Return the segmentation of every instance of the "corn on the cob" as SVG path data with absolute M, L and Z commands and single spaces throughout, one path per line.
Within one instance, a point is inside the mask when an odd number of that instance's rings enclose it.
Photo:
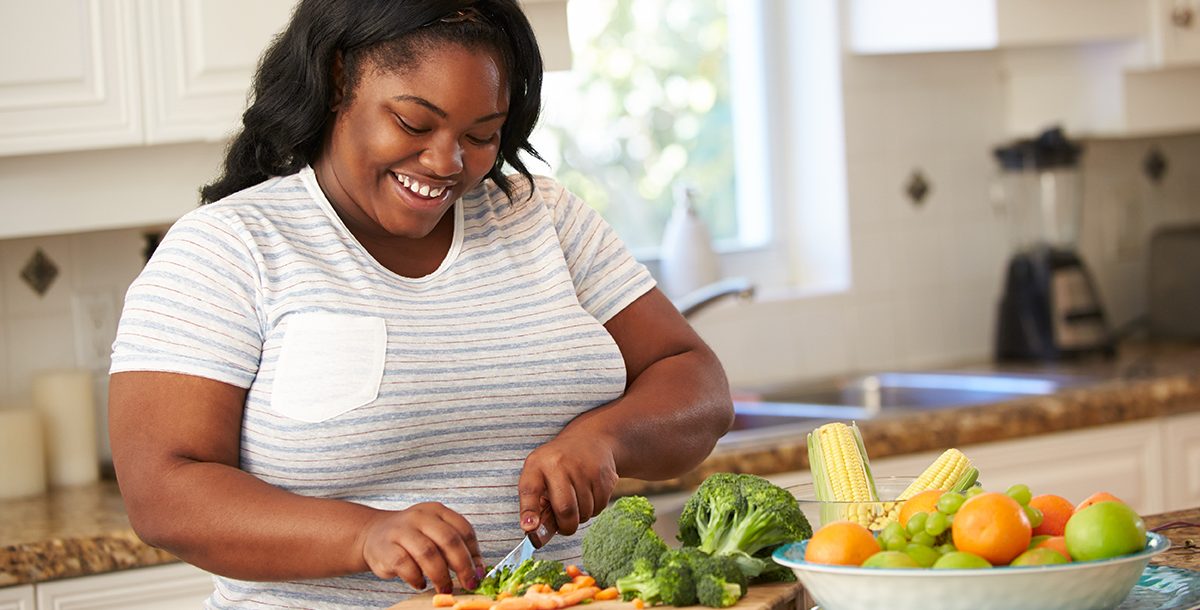
M 870 525 L 870 529 L 882 529 L 888 522 L 898 520 L 901 505 L 904 501 L 921 492 L 929 490 L 946 490 L 963 491 L 975 484 L 979 472 L 964 454 L 955 447 L 946 450 L 911 484 L 897 497 L 897 501 L 884 503 L 881 515 Z
M 864 445 L 856 425 L 848 426 L 839 422 L 822 425 L 807 436 L 809 458 L 817 499 L 826 502 L 849 502 L 842 511 L 836 505 L 822 505 L 822 524 L 835 520 L 851 520 L 868 526 L 877 514 L 878 498 Z

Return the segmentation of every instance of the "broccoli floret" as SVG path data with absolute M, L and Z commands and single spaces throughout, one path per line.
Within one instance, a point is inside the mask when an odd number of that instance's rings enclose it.
M 735 583 L 728 582 L 723 578 L 714 574 L 697 577 L 695 586 L 699 604 L 715 608 L 724 608 L 734 605 L 742 596 L 739 586 Z
M 660 598 L 659 582 L 656 578 L 656 567 L 654 562 L 644 558 L 639 558 L 633 564 L 632 571 L 616 580 L 616 586 L 624 601 L 630 601 L 634 599 L 641 599 L 648 605 L 659 604 Z
M 660 600 L 665 604 L 672 606 L 682 607 L 694 605 L 697 601 L 696 588 L 690 559 L 687 554 L 678 550 L 669 550 L 660 557 L 658 570 L 654 573 L 659 585 Z
M 642 496 L 628 496 L 619 499 L 599 514 L 584 535 L 582 543 L 582 561 L 584 569 L 593 577 L 602 588 L 615 585 L 618 579 L 633 571 L 635 562 L 640 559 L 649 562 L 652 568 L 656 568 L 660 557 L 667 549 L 666 544 L 652 528 L 654 521 L 653 506 Z
M 563 565 L 558 561 L 538 559 L 528 559 L 514 568 L 503 567 L 494 574 L 483 579 L 473 593 L 495 597 L 501 593 L 506 593 L 516 596 L 523 595 L 532 584 L 546 584 L 556 589 L 570 580 Z
M 709 554 L 733 556 L 744 574 L 752 578 L 758 576 L 772 563 L 767 555 L 781 544 L 810 537 L 813 531 L 793 495 L 788 491 L 760 477 L 747 474 L 717 473 L 709 476 L 689 499 L 680 518 L 679 539 L 687 546 L 694 546 Z

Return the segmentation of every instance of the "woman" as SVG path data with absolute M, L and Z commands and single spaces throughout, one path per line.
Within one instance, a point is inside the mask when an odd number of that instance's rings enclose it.
M 114 351 L 109 404 L 114 464 L 134 528 L 144 540 L 218 575 L 210 608 L 384 608 L 427 586 L 449 592 L 453 577 L 468 589 L 522 537 L 546 525 L 560 532 L 538 556 L 578 563 L 582 525 L 606 506 L 619 476 L 652 479 L 674 477 L 698 465 L 730 425 L 733 409 L 720 363 L 596 214 L 550 179 L 533 177 L 519 157 L 538 115 L 542 67 L 534 36 L 515 0 L 304 0 L 262 61 L 242 130 L 229 149 L 222 177 L 201 191 L 206 204 L 176 223 L 128 294 Z

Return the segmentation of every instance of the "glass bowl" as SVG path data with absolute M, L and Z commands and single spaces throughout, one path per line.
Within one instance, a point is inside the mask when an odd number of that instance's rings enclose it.
M 919 477 L 913 476 L 875 477 L 876 489 L 881 501 L 873 502 L 833 502 L 817 500 L 814 483 L 807 483 L 786 487 L 797 499 L 801 509 L 814 531 L 829 522 L 837 520 L 854 520 L 864 524 L 878 524 L 874 529 L 881 529 L 883 525 L 878 523 L 880 517 L 894 506 L 897 498 L 905 489 Z

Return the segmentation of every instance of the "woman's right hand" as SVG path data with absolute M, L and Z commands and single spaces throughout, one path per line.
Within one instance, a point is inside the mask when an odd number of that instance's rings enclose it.
M 362 556 L 373 573 L 383 579 L 399 578 L 415 589 L 425 589 L 427 580 L 441 593 L 452 592 L 451 571 L 457 574 L 460 585 L 467 589 L 475 589 L 485 573 L 485 566 L 473 528 L 465 518 L 440 503 L 428 502 L 414 505 L 402 511 L 380 513 L 365 526 L 361 534 Z

